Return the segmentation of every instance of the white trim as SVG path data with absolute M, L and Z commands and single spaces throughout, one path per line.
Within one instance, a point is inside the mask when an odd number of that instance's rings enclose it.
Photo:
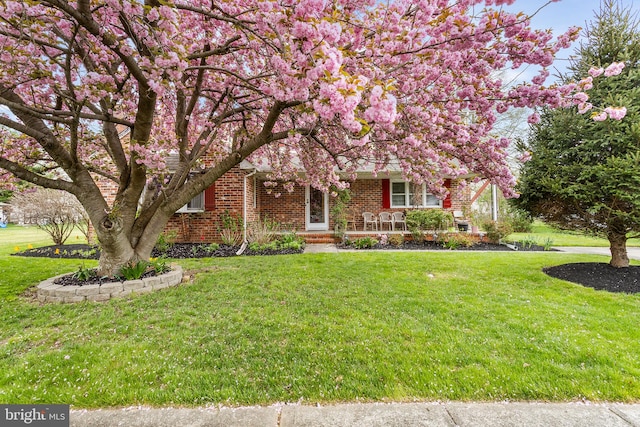
M 205 211 L 205 198 L 204 191 L 191 199 L 189 203 L 186 204 L 176 211 L 176 213 L 201 213 Z M 190 204 L 195 204 L 197 201 L 198 207 L 189 207 Z
M 310 211 L 310 186 L 305 186 L 305 227 L 307 231 L 327 231 L 329 228 L 329 200 L 328 193 L 323 193 L 324 215 L 324 222 L 320 223 L 312 223 L 310 216 L 311 215 Z

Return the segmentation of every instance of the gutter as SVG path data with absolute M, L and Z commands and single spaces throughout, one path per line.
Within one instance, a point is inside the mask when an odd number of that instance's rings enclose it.
M 257 169 L 254 169 L 252 172 L 244 176 L 243 181 L 243 240 L 242 244 L 240 248 L 236 253 L 236 255 L 241 255 L 246 249 L 248 245 L 247 236 L 247 179 L 257 173 Z

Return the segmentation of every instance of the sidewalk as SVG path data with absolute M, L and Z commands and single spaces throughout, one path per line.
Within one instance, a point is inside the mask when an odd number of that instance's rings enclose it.
M 152 409 L 148 408 L 129 408 L 118 410 L 70 411 L 70 427 L 107 427 L 116 426 L 139 427 L 352 427 L 557 427 L 640 427 L 640 404 L 542 403 L 391 403 L 345 404 L 326 406 L 287 405 L 283 404 L 264 407 L 175 409 L 171 408 Z
M 611 255 L 610 251 L 608 247 L 570 247 L 566 246 L 562 247 L 558 246 L 559 247 L 553 247 L 554 250 L 561 252 L 580 254 L 593 254 L 602 255 L 610 257 Z M 351 250 L 339 250 L 335 244 L 307 244 L 304 253 L 328 253 L 347 252 Z M 640 247 L 628 247 L 627 252 L 629 259 L 640 260 Z
M 611 257 L 611 253 L 609 247 L 554 247 L 553 249 L 563 252 L 571 253 L 584 254 L 594 254 L 603 255 Z M 640 247 L 627 247 L 627 254 L 630 259 L 640 260 Z

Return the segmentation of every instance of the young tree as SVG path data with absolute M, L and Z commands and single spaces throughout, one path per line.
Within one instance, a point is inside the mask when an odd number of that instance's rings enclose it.
M 554 40 L 549 31 L 531 30 L 527 16 L 491 8 L 514 0 L 400 0 L 385 2 L 370 0 L 177 0 L 169 3 L 157 0 L 45 0 L 34 2 L 3 0 L 0 5 L 0 101 L 10 112 L 0 109 L 0 169 L 20 179 L 74 194 L 86 209 L 101 245 L 100 274 L 110 274 L 127 261 L 147 258 L 158 236 L 173 213 L 245 158 L 271 165 L 273 181 L 307 183 L 325 191 L 332 185 L 344 188 L 336 169 L 352 175 L 362 160 L 376 165 L 376 173 L 397 158 L 408 180 L 429 183 L 437 194 L 444 195 L 444 178 L 476 173 L 493 180 L 509 195 L 514 182 L 505 158 L 508 141 L 490 137 L 497 113 L 513 107 L 559 106 L 572 87 L 543 86 L 555 53 L 577 37 L 576 28 Z M 530 63 L 543 69 L 531 82 L 505 91 L 495 72 L 506 67 L 517 68 Z M 114 203 L 107 203 L 96 182 L 97 178 L 111 180 L 118 188 Z M 165 160 L 171 152 L 180 158 L 176 170 L 167 171 Z M 55 179 L 36 172 L 36 168 L 60 171 Z M 131 130 L 127 139 L 120 138 L 122 128 Z M 306 171 L 304 179 L 298 176 L 300 164 Z
M 14 194 L 11 200 L 11 205 L 15 212 L 19 212 L 23 217 L 25 222 L 36 225 L 50 236 L 55 245 L 63 245 L 73 231 L 76 226 L 83 226 L 84 216 L 84 209 L 73 195 L 65 191 L 41 188 L 37 188 Z
M 521 195 L 514 203 L 546 221 L 563 228 L 599 234 L 609 239 L 612 258 L 610 264 L 615 267 L 627 267 L 629 263 L 625 243 L 631 233 L 640 234 L 640 116 L 640 26 L 636 14 L 620 5 L 616 0 L 604 0 L 594 20 L 585 31 L 586 42 L 577 49 L 577 61 L 572 65 L 573 78 L 582 80 L 580 84 L 589 88 L 589 104 L 586 99 L 581 106 L 570 109 L 544 110 L 541 122 L 533 127 L 528 149 L 532 154 L 531 160 L 524 165 L 517 188 Z M 607 116 L 616 119 L 622 108 L 608 108 L 612 104 L 626 106 L 626 116 L 622 120 L 606 120 Z M 591 114 L 579 114 L 593 107 L 596 111 Z M 605 70 L 601 67 L 614 63 Z

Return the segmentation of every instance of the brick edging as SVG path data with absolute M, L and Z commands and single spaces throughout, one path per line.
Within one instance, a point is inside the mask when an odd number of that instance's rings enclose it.
M 161 275 L 137 280 L 133 280 L 103 283 L 99 285 L 71 286 L 56 285 L 54 282 L 57 278 L 71 274 L 68 273 L 50 278 L 40 283 L 37 287 L 37 300 L 43 303 L 72 303 L 86 301 L 107 301 L 113 298 L 119 298 L 134 294 L 137 295 L 150 293 L 156 290 L 175 286 L 183 281 L 183 271 L 181 266 L 177 265 L 172 265 L 172 270 Z

